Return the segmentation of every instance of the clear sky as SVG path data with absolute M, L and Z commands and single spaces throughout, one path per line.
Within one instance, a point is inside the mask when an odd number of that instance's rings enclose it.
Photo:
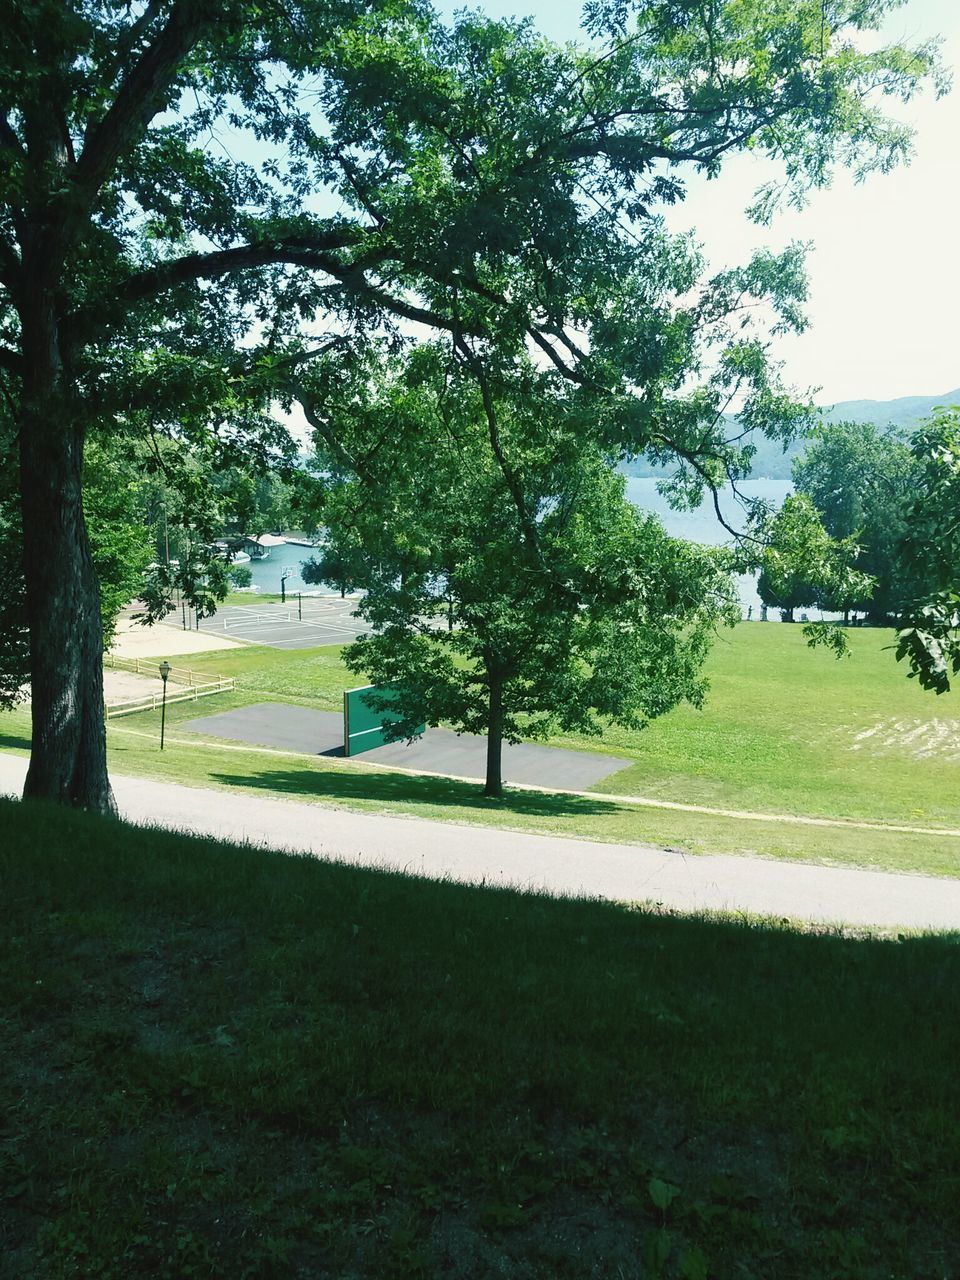
M 916 128 L 915 155 L 908 168 L 872 176 L 859 185 L 840 170 L 830 189 L 814 194 L 804 212 L 784 211 L 767 227 L 755 227 L 742 212 L 766 173 L 762 161 L 749 155 L 733 158 L 717 181 L 691 180 L 686 202 L 668 214 L 672 229 L 694 229 L 713 266 L 729 266 L 745 259 L 757 245 L 779 247 L 794 239 L 813 243 L 809 261 L 811 326 L 803 336 L 781 339 L 777 350 L 789 381 L 800 389 L 820 388 L 816 398 L 822 405 L 850 399 L 887 399 L 909 395 L 938 395 L 960 387 L 960 85 L 960 0 L 910 0 L 889 18 L 884 33 L 889 39 L 943 37 L 943 59 L 953 70 L 959 88 L 937 101 L 929 94 L 898 110 Z M 530 15 L 545 34 L 558 39 L 576 39 L 580 8 L 576 0 L 487 0 L 469 5 L 495 16 Z M 447 13 L 464 6 L 438 0 L 437 8 Z

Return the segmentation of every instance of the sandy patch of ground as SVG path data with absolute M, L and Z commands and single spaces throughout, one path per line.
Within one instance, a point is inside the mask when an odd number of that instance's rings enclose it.
M 925 720 L 915 719 L 892 719 L 880 720 L 874 725 L 855 734 L 851 750 L 895 751 L 904 752 L 918 759 L 935 758 L 952 761 L 960 760 L 960 720 L 943 718 Z
M 236 641 L 204 632 L 187 630 L 163 623 L 148 628 L 122 617 L 118 622 L 111 652 L 122 657 L 140 658 L 155 657 L 159 660 L 179 655 L 240 647 Z
M 162 683 L 158 671 L 155 677 L 147 675 L 138 675 L 131 672 L 106 669 L 104 673 L 104 699 L 107 704 L 130 701 L 162 691 Z
M 111 705 L 146 697 L 163 689 L 158 669 L 155 678 L 147 674 L 140 675 L 126 671 L 105 669 L 103 674 L 104 700 L 106 704 Z M 30 704 L 29 684 L 23 690 L 25 704 Z

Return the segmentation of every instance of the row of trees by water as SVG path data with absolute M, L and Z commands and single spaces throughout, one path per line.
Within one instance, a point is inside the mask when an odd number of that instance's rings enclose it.
M 805 505 L 817 513 L 826 532 L 844 547 L 854 573 L 842 582 L 825 585 L 806 569 L 801 557 L 790 566 L 767 565 L 760 573 L 757 590 L 766 605 L 779 608 L 791 622 L 796 610 L 812 607 L 844 616 L 861 615 L 870 625 L 899 625 L 948 580 L 955 579 L 957 564 L 945 562 L 923 539 L 924 513 L 930 506 L 930 459 L 950 448 L 942 439 L 954 417 L 945 410 L 911 433 L 861 422 L 841 422 L 821 427 L 804 452 L 793 461 L 792 474 L 795 496 L 788 500 L 773 527 L 787 526 L 794 511 Z

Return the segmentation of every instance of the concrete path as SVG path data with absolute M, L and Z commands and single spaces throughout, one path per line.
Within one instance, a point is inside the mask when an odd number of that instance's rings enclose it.
M 553 893 L 656 903 L 686 911 L 737 911 L 839 924 L 892 926 L 960 931 L 960 880 L 714 855 L 689 856 L 646 846 L 618 845 L 348 811 L 327 806 L 201 789 L 114 775 L 113 782 L 121 812 L 128 821 L 155 824 L 235 841 L 243 840 L 368 866 L 460 881 L 549 890 Z M 0 753 L 0 793 L 20 794 L 26 770 L 26 758 Z
M 289 750 L 310 755 L 343 755 L 343 715 L 281 703 L 261 703 L 191 720 L 180 726 L 192 732 L 233 741 Z M 607 777 L 630 766 L 632 760 L 598 753 L 574 751 L 531 743 L 503 744 L 503 779 L 509 783 L 584 791 Z M 484 780 L 486 765 L 486 737 L 431 728 L 412 743 L 400 742 L 388 744 L 361 753 L 365 763 L 388 765 L 441 776 Z

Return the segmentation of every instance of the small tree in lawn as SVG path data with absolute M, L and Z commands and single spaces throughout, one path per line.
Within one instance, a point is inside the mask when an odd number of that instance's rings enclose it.
M 780 510 L 756 522 L 762 533 L 762 545 L 751 554 L 753 567 L 759 567 L 758 592 L 765 604 L 782 608 L 786 621 L 793 622 L 794 609 L 824 600 L 867 599 L 872 591 L 873 578 L 853 568 L 860 550 L 853 538 L 833 539 L 825 530 L 813 502 L 804 493 L 787 496 Z M 828 643 L 839 652 L 845 651 L 842 633 L 822 623 L 816 623 L 806 629 L 813 640 Z
M 820 598 L 821 607 L 848 615 L 851 610 L 864 611 L 873 622 L 884 625 L 901 613 L 905 603 L 917 594 L 917 567 L 904 562 L 903 542 L 909 528 L 910 508 L 922 482 L 922 468 L 902 435 L 867 423 L 841 422 L 820 428 L 804 454 L 793 462 L 792 473 L 795 489 L 811 498 L 829 535 L 837 539 L 855 539 L 860 548 L 856 568 L 874 578 L 872 593 Z
M 401 424 L 361 477 L 347 478 L 325 516 L 329 528 L 340 510 L 365 521 L 365 597 L 358 610 L 372 628 L 346 651 L 347 666 L 400 693 L 389 705 L 395 737 L 408 736 L 424 721 L 487 736 L 485 795 L 502 795 L 502 744 L 562 731 L 597 735 L 608 719 L 635 729 L 684 700 L 700 705 L 706 687 L 702 666 L 716 622 L 735 617 L 731 584 L 720 553 L 669 538 L 656 518 L 640 514 L 624 497 L 624 480 L 592 445 L 575 442 L 556 380 L 526 367 L 514 379 L 511 399 L 498 402 L 498 458 L 490 447 L 481 395 L 471 380 L 432 369 L 419 380 L 433 353 L 420 352 L 405 376 L 386 383 L 367 420 L 372 431 L 383 418 Z M 523 526 L 524 518 L 534 522 L 534 539 Z M 509 482 L 500 465 L 509 454 Z
M 348 592 L 353 592 L 362 582 L 365 574 L 366 560 L 364 549 L 354 529 L 339 529 L 332 535 L 328 532 L 328 540 L 318 557 L 312 557 L 301 564 L 301 574 L 303 581 L 309 584 L 326 584 L 336 587 L 343 599 Z
M 817 590 L 807 578 L 802 569 L 793 569 L 780 573 L 762 567 L 757 580 L 757 589 L 759 597 L 765 606 L 778 608 L 783 616 L 783 621 L 793 623 L 796 609 L 812 606 L 817 602 Z

